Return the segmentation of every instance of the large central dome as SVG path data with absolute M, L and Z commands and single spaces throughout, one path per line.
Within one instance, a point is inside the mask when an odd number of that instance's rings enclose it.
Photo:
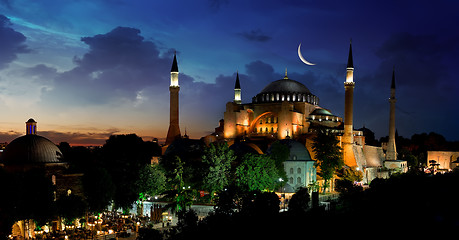
M 309 90 L 306 86 L 301 83 L 291 79 L 286 78 L 288 79 L 282 79 L 272 82 L 265 87 L 260 93 L 297 93 L 310 94 Z
M 272 82 L 265 86 L 261 92 L 251 99 L 253 103 L 279 102 L 285 101 L 292 102 L 306 102 L 314 105 L 318 105 L 319 99 L 309 91 L 309 89 L 303 84 L 297 81 L 290 79 L 286 76 L 282 79 L 278 80 Z

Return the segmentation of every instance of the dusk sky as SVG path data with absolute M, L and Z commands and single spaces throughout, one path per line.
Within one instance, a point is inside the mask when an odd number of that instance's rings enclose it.
M 233 100 L 235 76 L 239 72 L 243 103 L 247 103 L 270 82 L 283 78 L 287 67 L 288 77 L 306 85 L 312 93 L 320 98 L 320 106 L 343 118 L 344 109 L 344 85 L 350 38 L 352 42 L 354 62 L 354 128 L 366 127 L 374 131 L 378 139 L 388 134 L 390 83 L 394 67 L 396 79 L 396 125 L 399 135 L 409 138 L 415 133 L 434 132 L 441 134 L 451 141 L 459 140 L 459 78 L 459 1 L 450 0 L 422 1 L 351 1 L 310 1 L 304 0 L 264 1 L 202 0 L 189 1 L 115 0 L 87 0 L 69 1 L 47 0 L 0 0 L 0 142 L 8 142 L 25 133 L 25 122 L 32 117 L 38 122 L 38 133 L 57 143 L 65 141 L 73 145 L 86 144 L 102 145 L 111 134 L 135 133 L 147 141 L 155 137 L 162 140 L 166 137 L 169 120 L 169 94 L 170 72 L 173 55 L 176 50 L 180 77 L 180 128 L 192 138 L 199 138 L 212 132 L 223 117 L 226 102 Z M 301 62 L 296 50 L 301 42 L 302 55 L 316 66 L 308 66 Z

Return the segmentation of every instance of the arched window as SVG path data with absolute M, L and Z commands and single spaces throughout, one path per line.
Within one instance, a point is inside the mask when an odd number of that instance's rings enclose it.
M 293 177 L 290 177 L 289 179 L 289 183 L 292 184 L 293 184 Z
M 297 171 L 298 174 L 301 174 L 301 168 L 298 168 Z
M 290 168 L 290 174 L 293 174 L 293 170 L 294 172 L 293 168 Z
M 298 177 L 297 180 L 297 184 L 302 184 L 301 177 Z

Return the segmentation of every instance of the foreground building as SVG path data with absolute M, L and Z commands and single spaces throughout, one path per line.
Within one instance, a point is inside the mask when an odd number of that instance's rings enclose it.
M 68 172 L 69 164 L 65 162 L 63 154 L 57 146 L 50 140 L 42 136 L 37 135 L 37 122 L 31 118 L 26 123 L 26 135 L 17 138 L 7 145 L 0 158 L 0 165 L 5 171 L 23 175 L 32 174 L 37 171 L 44 173 L 44 177 L 49 179 L 53 185 L 54 193 L 54 202 L 61 196 L 73 194 L 84 197 L 82 186 L 82 178 L 83 174 Z M 35 222 L 31 219 L 16 222 L 13 226 L 12 236 L 21 237 L 27 239 L 35 237 Z M 50 227 L 55 230 L 61 230 L 61 221 L 57 218 Z M 34 187 L 34 181 L 29 184 Z M 33 201 L 33 195 L 30 200 Z

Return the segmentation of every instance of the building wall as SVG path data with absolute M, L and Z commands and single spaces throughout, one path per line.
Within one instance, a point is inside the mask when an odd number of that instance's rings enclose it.
M 290 102 L 285 101 L 281 102 L 266 103 L 254 104 L 237 104 L 233 102 L 228 102 L 226 105 L 226 110 L 224 114 L 224 137 L 228 139 L 233 139 L 248 134 L 256 133 L 257 134 L 276 134 L 278 139 L 283 139 L 287 136 L 294 137 L 308 132 L 309 122 L 307 118 L 311 112 L 315 109 L 314 105 L 304 102 Z M 262 123 L 259 122 L 262 117 L 270 117 L 272 120 L 268 122 L 263 119 Z
M 314 161 L 293 161 L 289 160 L 289 161 L 284 162 L 284 169 L 287 175 L 287 179 L 286 182 L 295 190 L 301 187 L 306 187 L 316 181 L 316 170 L 314 166 Z
M 434 160 L 439 164 L 438 169 L 445 169 L 447 170 L 452 169 L 457 166 L 451 162 L 458 160 L 459 156 L 459 152 L 443 151 L 428 151 L 427 154 L 427 166 L 429 166 L 429 162 L 430 160 Z

